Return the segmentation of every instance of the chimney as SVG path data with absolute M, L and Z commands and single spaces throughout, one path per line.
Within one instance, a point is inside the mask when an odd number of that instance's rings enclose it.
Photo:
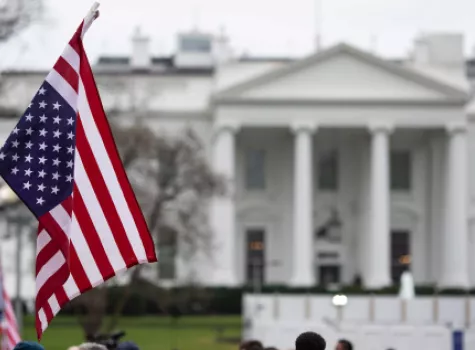
M 462 34 L 442 33 L 437 33 L 435 34 L 427 34 L 416 41 L 413 60 L 417 64 L 426 64 L 448 68 L 459 68 L 463 66 L 464 62 L 464 39 Z
M 214 60 L 216 64 L 226 63 L 231 59 L 233 54 L 231 48 L 229 44 L 229 39 L 225 31 L 224 27 L 222 27 L 219 34 L 213 39 L 212 48 L 212 53 Z
M 150 41 L 149 37 L 142 34 L 139 28 L 136 28 L 135 32 L 132 38 L 132 51 L 131 64 L 132 68 L 137 69 L 146 69 L 150 67 L 151 60 L 149 46 Z
M 414 45 L 413 56 L 412 58 L 415 63 L 422 64 L 428 64 L 430 60 L 429 47 L 425 40 L 421 38 L 420 38 L 415 41 Z

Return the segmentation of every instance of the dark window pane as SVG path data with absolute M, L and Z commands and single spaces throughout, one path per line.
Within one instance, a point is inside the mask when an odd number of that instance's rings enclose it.
M 265 252 L 264 229 L 249 229 L 246 233 L 246 282 L 249 284 L 259 283 L 261 286 L 264 282 L 265 278 Z
M 266 181 L 265 180 L 266 176 L 265 167 L 265 151 L 261 150 L 251 150 L 246 153 L 245 176 L 246 188 L 250 190 L 261 190 L 265 189 L 266 185 Z
M 160 259 L 158 260 L 159 278 L 162 279 L 175 279 L 176 275 L 176 268 L 177 240 L 177 236 L 176 231 L 168 228 L 164 228 L 160 230 L 159 240 L 160 254 Z
M 390 173 L 391 189 L 398 191 L 407 191 L 411 189 L 412 162 L 411 155 L 409 151 L 391 151 L 390 168 Z
M 185 37 L 181 39 L 181 43 L 180 47 L 183 52 L 199 52 L 203 53 L 210 52 L 211 50 L 211 43 L 209 38 L 201 37 Z
M 406 270 L 410 270 L 411 263 L 410 242 L 410 235 L 408 231 L 399 230 L 391 231 L 391 275 L 393 283 L 399 284 L 402 273 Z
M 338 178 L 339 174 L 338 159 L 338 151 L 331 151 L 320 155 L 318 166 L 319 166 L 318 171 L 319 175 L 318 180 L 318 186 L 320 190 L 333 191 L 337 190 L 339 184 Z
M 319 267 L 319 275 L 320 285 L 327 287 L 333 284 L 337 284 L 340 283 L 340 271 L 341 269 L 339 265 L 324 265 Z

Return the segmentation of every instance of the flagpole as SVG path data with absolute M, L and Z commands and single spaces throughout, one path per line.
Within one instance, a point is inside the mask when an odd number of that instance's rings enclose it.
M 100 3 L 98 2 L 94 2 L 86 16 L 83 21 L 83 26 L 81 36 L 83 37 L 95 19 L 99 16 L 99 12 L 98 9 L 100 5 Z
M 22 271 L 21 266 L 23 249 L 22 248 L 22 238 L 24 228 L 21 222 L 20 218 L 16 224 L 16 259 L 15 269 L 16 279 L 16 289 L 15 312 L 17 320 L 18 329 L 21 334 L 23 323 L 23 318 L 22 320 L 23 313 L 23 309 L 21 292 L 22 282 Z

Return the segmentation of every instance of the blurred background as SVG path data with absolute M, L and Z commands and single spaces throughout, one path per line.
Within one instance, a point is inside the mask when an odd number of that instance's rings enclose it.
M 475 302 L 472 297 L 475 285 L 475 105 L 472 100 L 475 75 L 475 3 L 465 0 L 445 1 L 303 0 L 255 1 L 177 0 L 172 2 L 137 0 L 133 2 L 103 0 L 99 16 L 88 32 L 84 42 L 120 154 L 159 252 L 159 263 L 137 267 L 72 301 L 51 324 L 44 337 L 45 349 L 65 349 L 103 333 L 105 342 L 118 329 L 144 349 L 236 349 L 242 341 L 254 339 L 279 349 L 293 349 L 296 335 L 308 329 L 321 333 L 332 349 L 340 338 L 347 338 L 359 349 L 469 349 L 475 346 Z M 0 4 L 0 139 L 4 142 L 92 4 L 86 1 L 32 0 L 4 0 Z M 0 188 L 0 244 L 5 286 L 14 303 L 24 339 L 34 339 L 35 257 L 35 221 L 3 182 Z

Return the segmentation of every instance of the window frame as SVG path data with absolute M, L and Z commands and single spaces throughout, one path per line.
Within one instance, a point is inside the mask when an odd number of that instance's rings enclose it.
M 244 285 L 253 285 L 254 281 L 254 277 L 252 271 L 252 265 L 249 260 L 250 254 L 250 250 L 249 246 L 251 242 L 250 237 L 251 232 L 258 232 L 262 235 L 261 237 L 262 247 L 261 260 L 262 264 L 260 267 L 260 284 L 263 285 L 266 283 L 266 275 L 267 271 L 266 260 L 267 249 L 266 245 L 268 244 L 267 239 L 267 230 L 265 226 L 251 226 L 245 227 L 244 232 L 244 253 L 245 257 L 244 276 Z M 251 268 L 251 273 L 249 272 Z
M 268 153 L 266 149 L 262 148 L 248 148 L 244 153 L 244 167 L 243 185 L 244 189 L 248 192 L 263 192 L 267 191 L 268 187 L 267 168 L 267 163 Z M 262 186 L 251 186 L 252 182 L 251 179 L 252 175 L 250 171 L 249 172 L 250 158 L 251 154 L 262 153 Z
M 411 193 L 413 189 L 414 184 L 413 175 L 413 155 L 411 150 L 407 149 L 390 149 L 389 170 L 389 186 L 391 192 L 400 193 Z M 402 180 L 396 180 L 397 176 L 392 176 L 396 173 L 393 171 L 396 160 L 393 158 L 397 156 L 407 156 L 407 174 L 404 175 L 408 177 L 403 179 Z M 399 181 L 399 184 L 403 183 L 403 187 L 398 185 L 398 181 Z
M 335 193 L 339 191 L 341 185 L 340 176 L 340 153 L 338 148 L 333 148 L 328 150 L 317 153 L 317 167 L 316 187 L 319 192 Z M 324 167 L 322 165 L 325 160 L 323 159 L 324 157 L 333 156 L 333 161 L 334 173 L 333 180 L 334 184 L 328 187 L 323 185 L 323 171 Z M 330 160 L 326 160 L 328 162 Z

